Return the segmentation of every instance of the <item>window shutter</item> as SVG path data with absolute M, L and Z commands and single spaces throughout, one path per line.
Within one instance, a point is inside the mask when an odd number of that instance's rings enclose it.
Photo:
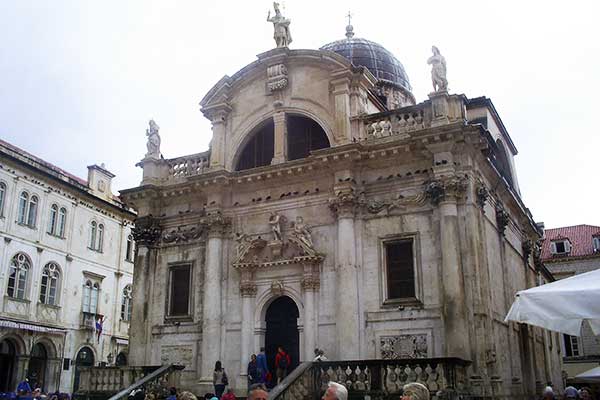
M 565 241 L 565 251 L 566 253 L 570 253 L 571 251 L 571 245 L 570 241 L 566 240 Z
M 556 254 L 556 243 L 552 242 L 551 245 L 551 252 L 552 254 Z

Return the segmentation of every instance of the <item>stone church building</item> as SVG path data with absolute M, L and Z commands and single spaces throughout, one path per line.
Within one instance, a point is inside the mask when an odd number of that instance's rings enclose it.
M 129 356 L 131 365 L 151 365 L 180 362 L 186 365 L 181 384 L 200 393 L 211 387 L 215 360 L 223 361 L 231 386 L 242 392 L 246 387 L 246 367 L 251 355 L 265 345 L 271 368 L 277 345 L 289 351 L 293 365 L 312 360 L 314 348 L 323 349 L 330 360 L 456 357 L 469 361 L 468 384 L 506 395 L 532 394 L 549 384 L 562 388 L 560 348 L 557 335 L 503 320 L 517 291 L 552 279 L 539 260 L 537 243 L 541 233 L 521 198 L 513 158 L 518 153 L 491 100 L 447 93 L 444 59 L 436 48 L 431 59 L 434 90 L 424 102 L 416 103 L 405 69 L 395 56 L 377 43 L 355 37 L 350 25 L 345 38 L 316 50 L 279 47 L 258 55 L 257 60 L 217 82 L 201 101 L 201 113 L 212 122 L 212 141 L 209 151 L 168 159 L 161 155 L 159 128 L 152 120 L 148 132 L 148 153 L 138 165 L 144 169 L 141 186 L 120 192 L 124 202 L 139 212 L 134 234 L 137 243 Z

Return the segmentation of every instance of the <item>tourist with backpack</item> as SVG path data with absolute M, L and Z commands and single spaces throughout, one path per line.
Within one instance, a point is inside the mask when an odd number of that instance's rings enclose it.
M 287 376 L 288 370 L 291 364 L 291 360 L 289 355 L 284 351 L 283 347 L 279 346 L 278 348 L 278 352 L 275 359 L 275 365 L 277 377 L 277 385 Z

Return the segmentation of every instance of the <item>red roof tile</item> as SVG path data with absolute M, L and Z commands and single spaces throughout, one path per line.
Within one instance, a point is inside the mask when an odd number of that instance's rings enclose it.
M 17 153 L 51 169 L 72 179 L 85 186 L 87 186 L 87 180 L 83 179 L 72 174 L 28 152 L 12 144 L 0 139 L 0 145 L 8 148 Z
M 600 227 L 589 225 L 575 225 L 577 226 L 564 227 L 545 230 L 545 238 L 542 247 L 542 260 L 550 260 L 554 257 L 551 252 L 551 242 L 554 240 L 561 240 L 568 239 L 572 247 L 571 252 L 567 255 L 562 255 L 561 258 L 586 256 L 595 254 L 593 246 L 593 236 L 600 232 Z

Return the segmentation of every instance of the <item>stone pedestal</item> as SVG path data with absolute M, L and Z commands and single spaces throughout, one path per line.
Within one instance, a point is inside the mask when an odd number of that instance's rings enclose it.
M 146 157 L 135 165 L 143 168 L 143 176 L 142 181 L 140 185 L 157 185 L 159 184 L 168 178 L 169 166 L 166 160 L 154 158 Z
M 448 119 L 449 109 L 448 100 L 449 96 L 447 91 L 442 91 L 440 92 L 435 92 L 428 95 L 431 101 L 432 109 L 432 120 L 431 125 L 432 127 L 449 124 L 449 117 Z

